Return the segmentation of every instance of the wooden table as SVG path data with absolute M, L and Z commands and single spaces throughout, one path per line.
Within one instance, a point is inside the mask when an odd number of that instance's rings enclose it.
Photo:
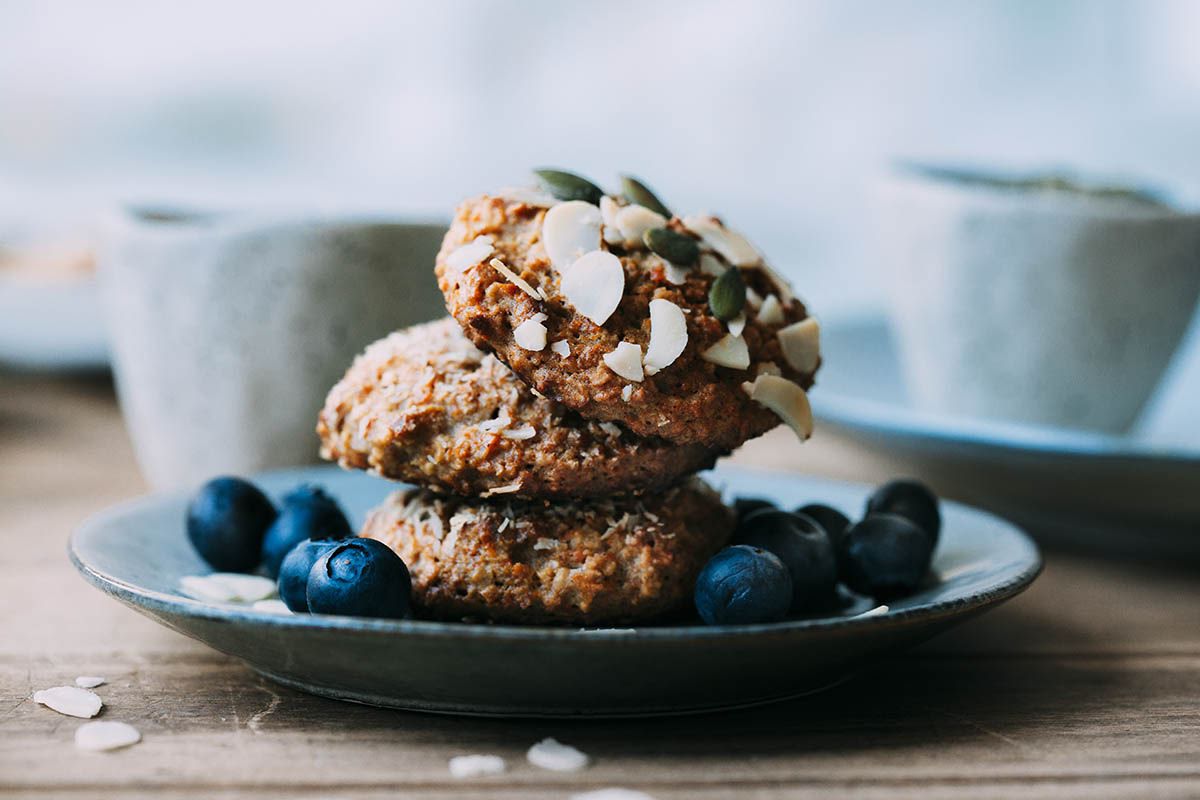
M 90 588 L 74 572 L 63 553 L 68 533 L 85 515 L 144 490 L 107 379 L 55 379 L 0 372 L 0 732 L 0 797 L 431 797 L 562 798 L 587 788 L 636 787 L 659 798 L 780 797 L 1058 798 L 1200 797 L 1200 582 L 1195 565 L 1137 566 L 1051 552 L 1045 573 L 1028 593 L 980 619 L 818 696 L 772 707 L 704 717 L 619 722 L 483 721 L 388 711 L 315 698 L 269 684 L 236 662 L 143 618 Z M 96 755 L 75 750 L 71 737 L 78 722 L 33 704 L 33 690 L 70 682 L 79 674 L 104 675 L 106 715 L 138 726 L 145 741 L 124 751 Z M 595 766 L 577 775 L 542 772 L 524 762 L 524 749 L 546 735 L 571 743 L 593 756 Z M 852 444 L 829 439 L 806 446 L 803 463 L 814 472 L 885 474 L 889 465 L 856 463 Z M 456 782 L 446 772 L 449 756 L 475 752 L 501 754 L 512 770 L 500 778 Z

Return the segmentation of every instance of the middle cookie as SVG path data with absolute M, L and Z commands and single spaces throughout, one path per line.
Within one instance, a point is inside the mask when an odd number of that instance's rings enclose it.
M 454 320 L 446 319 L 397 332 L 369 346 L 328 396 L 318 422 L 322 456 L 349 468 L 365 469 L 382 476 L 469 496 L 505 495 L 526 498 L 578 498 L 659 491 L 687 474 L 713 466 L 717 453 L 700 445 L 675 445 L 664 440 L 639 438 L 613 423 L 587 421 L 558 404 L 538 396 L 492 355 L 483 354 L 468 341 Z

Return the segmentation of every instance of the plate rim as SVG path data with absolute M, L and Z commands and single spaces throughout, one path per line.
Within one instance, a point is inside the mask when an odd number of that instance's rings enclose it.
M 127 500 L 90 515 L 71 534 L 66 545 L 71 563 L 88 583 L 126 604 L 150 611 L 194 618 L 379 635 L 400 635 L 433 638 L 467 638 L 518 641 L 585 643 L 739 638 L 881 628 L 934 621 L 982 611 L 1022 593 L 1041 573 L 1044 567 L 1043 555 L 1031 536 L 1016 524 L 980 508 L 944 499 L 943 504 L 987 518 L 1004 528 L 1006 534 L 1026 548 L 1027 563 L 1013 575 L 990 587 L 963 597 L 940 600 L 909 608 L 874 614 L 839 617 L 820 617 L 745 625 L 651 625 L 620 628 L 590 628 L 476 623 L 405 619 L 379 619 L 334 615 L 286 614 L 202 601 L 133 584 L 90 565 L 80 551 L 79 542 L 112 520 L 164 502 L 178 502 L 187 498 L 183 490 L 151 493 Z M 832 483 L 859 489 L 868 488 L 866 484 L 812 477 L 782 470 L 726 465 L 721 472 L 739 472 Z M 334 465 L 312 465 L 254 473 L 249 479 L 280 478 L 317 469 L 338 470 Z
M 985 447 L 1003 451 L 1087 458 L 1099 460 L 1200 466 L 1200 449 L 1165 445 L 1117 435 L 1051 426 L 935 414 L 846 394 L 821 390 L 819 382 L 809 397 L 817 421 L 846 429 L 941 443 Z M 841 329 L 858 329 L 889 326 L 887 314 L 862 312 L 835 318 L 824 323 L 823 336 L 833 336 Z

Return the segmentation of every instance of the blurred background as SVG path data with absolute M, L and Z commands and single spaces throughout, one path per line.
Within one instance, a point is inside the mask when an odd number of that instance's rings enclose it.
M 594 4 L 544 1 L 324 2 L 87 3 L 8 0 L 0 4 L 0 231 L 37 226 L 77 231 L 99 210 L 119 201 L 168 201 L 193 205 L 364 208 L 443 218 L 458 200 L 478 190 L 521 182 L 531 165 L 561 165 L 610 183 L 619 170 L 644 175 L 668 201 L 726 214 L 761 246 L 825 315 L 878 305 L 882 290 L 871 272 L 863 219 L 869 187 L 883 166 L 896 157 L 921 157 L 1037 168 L 1063 166 L 1162 184 L 1186 194 L 1200 179 L 1200 48 L 1200 4 L 1184 0 L 995 0 L 976 2 L 752 2 L 621 0 Z
M 1165 211 L 1181 245 L 1157 261 L 1138 243 L 1163 239 L 1136 224 L 1120 236 L 1131 257 L 1111 265 L 1123 288 L 1087 266 L 1109 254 L 1110 210 L 1077 214 L 1074 206 L 1029 205 L 1066 245 L 1024 248 L 1029 275 L 1010 280 L 1016 311 L 991 310 L 1010 331 L 1040 299 L 1039 322 L 1025 326 L 1031 352 L 1062 310 L 1076 313 L 1040 371 L 1013 381 L 997 366 L 983 384 L 1026 389 L 1033 403 L 1048 374 L 1081 396 L 1060 401 L 1053 426 L 989 424 L 1046 422 L 1019 414 L 950 414 L 927 400 L 910 409 L 916 347 L 890 343 L 899 294 L 918 312 L 942 308 L 942 328 L 908 333 L 936 366 L 946 361 L 932 343 L 961 342 L 959 373 L 978 360 L 968 332 L 989 349 L 999 338 L 973 309 L 948 293 L 964 259 L 950 244 L 934 258 L 949 271 L 916 289 L 896 248 L 882 248 L 876 202 L 881 177 L 898 161 L 927 161 L 1025 172 L 1062 171 L 1163 190 L 1184 213 L 1200 210 L 1200 4 L 1191 0 L 788 1 L 625 0 L 585 3 L 507 0 L 165 3 L 115 0 L 101 4 L 0 0 L 0 361 L 41 368 L 107 365 L 101 303 L 91 276 L 101 222 L 118 207 L 141 206 L 282 213 L 297 219 L 368 212 L 391 220 L 442 222 L 464 196 L 526 182 L 531 166 L 563 166 L 612 188 L 620 172 L 639 174 L 676 210 L 717 212 L 756 242 L 822 319 L 825 362 L 813 397 L 821 436 L 800 453 L 784 431 L 747 446 L 743 460 L 860 480 L 899 474 L 918 474 L 948 494 L 1014 514 L 1035 502 L 1066 507 L 1069 527 L 1094 535 L 1096 524 L 1078 522 L 1083 509 L 1120 527 L 1194 528 L 1200 500 L 1165 506 L 1162 499 L 1191 497 L 1200 465 L 1200 323 L 1188 326 L 1200 273 L 1200 216 Z M 419 312 L 378 309 L 369 325 L 354 294 L 321 283 L 339 278 L 338 235 L 299 229 L 247 244 L 232 236 L 171 246 L 140 242 L 112 259 L 107 301 L 120 399 L 145 479 L 158 486 L 316 457 L 311 422 L 328 387 L 366 342 L 396 327 L 440 313 L 437 296 L 417 298 L 404 286 L 358 292 L 402 298 Z M 416 231 L 397 261 L 432 294 L 430 268 L 441 230 Z M 1142 414 L 1135 424 L 1090 425 L 1071 415 L 1073 404 L 1100 406 L 1120 393 Z M 990 304 L 988 273 L 1013 273 L 1015 235 L 984 253 L 977 304 Z M 904 231 L 925 218 L 947 240 L 940 214 L 902 204 L 889 221 Z M 1060 355 L 1078 343 L 1102 343 L 1092 362 Z M 1041 277 L 1061 270 L 1066 295 L 1044 294 Z M 38 403 L 48 390 L 30 378 L 17 404 Z M 265 401 L 293 428 L 262 426 Z M 184 463 L 175 476 L 150 454 L 155 448 Z M 256 255 L 279 240 L 290 254 L 267 263 Z M 284 383 L 298 399 L 286 415 L 276 404 Z M 269 321 L 229 334 L 225 319 Z M 1167 316 L 1142 285 L 1179 306 Z M 280 285 L 308 295 L 277 303 Z M 223 432 L 234 443 L 216 448 L 212 432 Z M 961 384 L 948 368 L 943 385 Z

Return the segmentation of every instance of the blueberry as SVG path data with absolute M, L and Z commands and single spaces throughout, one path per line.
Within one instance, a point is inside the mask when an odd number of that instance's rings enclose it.
M 875 513 L 895 514 L 906 518 L 928 533 L 931 539 L 931 546 L 936 547 L 940 535 L 941 521 L 938 500 L 932 491 L 922 484 L 911 480 L 895 480 L 880 487 L 869 497 L 864 515 Z
M 278 576 L 281 563 L 286 555 L 299 543 L 307 539 L 345 539 L 353 536 L 353 530 L 345 514 L 337 502 L 318 486 L 305 485 L 284 497 L 282 511 L 268 530 L 262 543 L 261 560 L 268 575 L 273 578 Z
M 841 554 L 843 550 L 842 544 L 846 531 L 850 524 L 849 519 L 839 511 L 827 505 L 813 503 L 798 508 L 794 513 L 808 517 L 817 523 L 827 534 L 833 547 L 838 563 L 839 570 L 844 570 Z
M 213 479 L 201 487 L 188 506 L 186 517 L 187 536 L 196 550 L 216 571 L 237 572 L 250 572 L 258 565 L 265 532 L 277 516 L 277 511 L 269 499 L 253 484 L 241 478 L 225 476 Z
M 356 538 L 337 544 L 319 556 L 309 572 L 306 592 L 308 609 L 313 613 L 373 617 L 402 618 L 408 613 L 410 604 L 411 580 L 407 567 L 398 555 L 381 542 L 372 539 Z
M 811 518 L 778 510 L 759 510 L 748 516 L 739 528 L 739 538 L 734 542 L 767 550 L 779 558 L 787 568 L 791 580 L 793 592 L 791 611 L 803 612 L 827 606 L 833 597 L 838 575 L 834 549 L 826 532 Z
M 755 497 L 736 497 L 733 502 L 732 506 L 739 520 L 743 519 L 751 513 L 765 509 L 772 509 L 777 508 L 775 504 L 767 499 Z
M 695 604 L 702 619 L 708 624 L 747 624 L 779 621 L 786 617 L 792 600 L 792 585 L 787 569 L 779 558 L 764 549 L 743 545 L 735 545 L 719 551 L 705 566 L 698 577 L 694 594 Z
M 844 542 L 844 557 L 847 568 L 841 577 L 851 589 L 878 599 L 887 599 L 909 594 L 915 590 L 929 569 L 932 553 L 932 546 L 928 534 L 908 519 L 899 515 L 878 513 L 870 515 L 847 530 Z
M 309 575 L 315 562 L 326 552 L 339 544 L 339 540 L 329 539 L 306 539 L 293 547 L 284 558 L 280 566 L 278 580 L 278 589 L 280 598 L 291 611 L 299 613 L 308 611 L 307 588 Z

